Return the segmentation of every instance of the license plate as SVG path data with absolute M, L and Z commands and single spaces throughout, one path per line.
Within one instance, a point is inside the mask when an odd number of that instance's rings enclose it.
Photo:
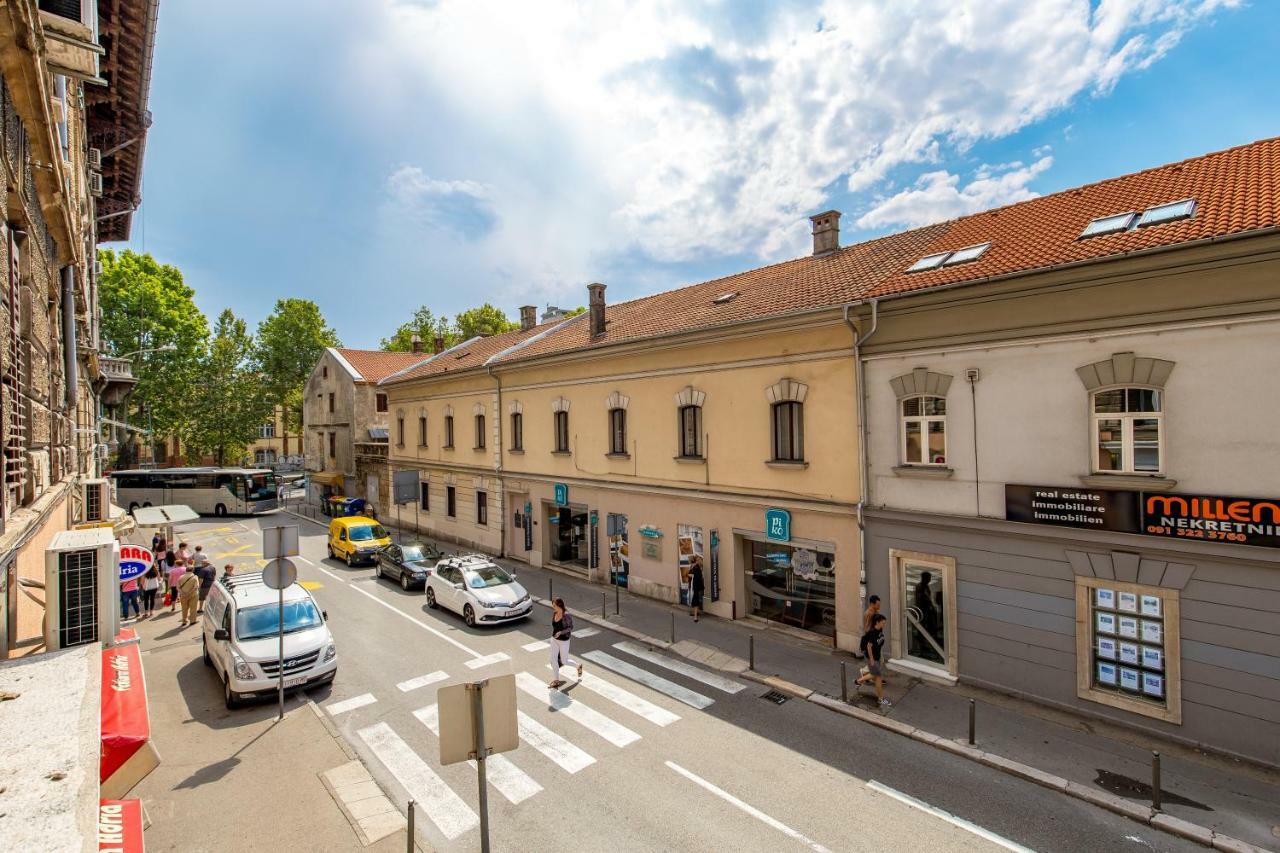
M 513 617 L 518 615 L 522 612 L 518 610 L 509 610 L 504 613 L 504 618 Z
M 304 684 L 309 678 L 305 676 L 298 676 L 286 678 L 283 685 L 287 688 L 295 687 Z

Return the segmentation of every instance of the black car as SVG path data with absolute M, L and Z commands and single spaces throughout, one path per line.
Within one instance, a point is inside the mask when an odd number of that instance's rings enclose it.
M 436 562 L 445 555 L 433 545 L 421 543 L 393 544 L 379 551 L 376 558 L 376 568 L 377 576 L 398 580 L 403 589 L 408 590 L 414 587 L 423 587 Z

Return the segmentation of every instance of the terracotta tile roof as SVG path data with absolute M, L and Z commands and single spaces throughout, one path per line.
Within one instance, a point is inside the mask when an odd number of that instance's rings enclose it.
M 399 372 L 393 372 L 384 376 L 381 384 L 392 384 L 417 380 L 484 366 L 492 358 L 552 330 L 562 323 L 572 322 L 578 318 L 572 318 L 568 321 L 555 321 L 538 325 L 528 330 L 517 330 L 497 335 L 474 338 L 456 345 L 435 356 L 419 354 L 411 365 L 402 365 Z
M 361 375 L 362 379 L 356 381 L 376 382 L 388 375 L 430 357 L 425 353 L 388 352 L 339 348 L 335 348 L 336 352 L 349 362 Z

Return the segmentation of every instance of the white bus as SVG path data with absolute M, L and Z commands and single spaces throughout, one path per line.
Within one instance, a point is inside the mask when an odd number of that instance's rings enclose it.
M 203 515 L 253 514 L 277 509 L 277 484 L 275 472 L 265 469 L 194 467 L 122 470 L 109 473 L 116 486 L 116 502 L 130 512 L 139 507 L 182 504 Z

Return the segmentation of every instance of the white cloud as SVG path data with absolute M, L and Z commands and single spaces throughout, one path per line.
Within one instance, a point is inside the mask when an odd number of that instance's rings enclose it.
M 394 194 L 410 193 L 440 224 L 438 199 L 473 199 L 493 215 L 483 233 L 473 230 L 491 285 L 552 295 L 598 276 L 612 257 L 639 252 L 659 262 L 685 262 L 746 252 L 764 260 L 800 252 L 807 238 L 806 214 L 824 208 L 832 190 L 873 191 L 901 167 L 942 161 L 982 140 L 1002 137 L 1034 123 L 1081 96 L 1104 95 L 1126 74 L 1154 63 L 1207 15 L 1239 0 L 913 0 L 740 4 L 725 0 L 646 2 L 551 0 L 494 5 L 455 0 L 427 4 L 382 0 L 381 24 L 348 54 L 351 109 L 357 119 L 420 143 L 420 157 L 407 143 L 396 156 L 415 165 L 396 171 Z M 990 170 L 962 186 L 956 175 L 934 169 L 907 190 L 876 203 L 858 223 L 922 222 L 1031 196 L 1026 184 L 1053 161 L 1038 152 L 1032 165 Z M 466 175 L 462 183 L 428 175 Z
M 880 200 L 855 222 L 861 228 L 880 228 L 892 225 L 916 227 L 1035 197 L 1039 194 L 1027 189 L 1027 183 L 1053 165 L 1052 157 L 1046 156 L 1027 166 L 1016 162 L 997 166 L 983 165 L 975 172 L 975 179 L 961 187 L 959 176 L 945 171 L 934 171 L 921 175 L 914 187 Z
M 449 230 L 468 239 L 474 240 L 486 236 L 496 226 L 496 217 L 490 202 L 490 188 L 478 182 L 469 180 L 442 180 L 429 177 L 419 166 L 405 165 L 395 170 L 387 179 L 387 186 L 396 214 L 428 228 L 437 227 Z

